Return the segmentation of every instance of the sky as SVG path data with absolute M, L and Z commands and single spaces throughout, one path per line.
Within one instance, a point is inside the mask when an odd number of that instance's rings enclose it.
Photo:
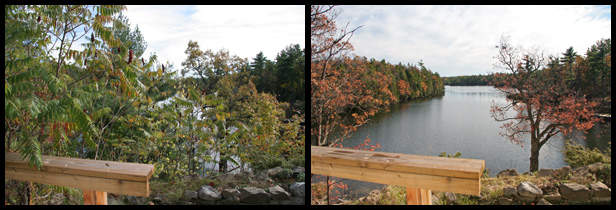
M 231 6 L 217 5 L 182 6 L 174 5 L 127 5 L 127 9 L 123 13 L 127 16 L 132 27 L 138 26 L 148 46 L 143 55 L 148 57 L 152 52 L 157 54 L 159 62 L 165 63 L 169 61 L 177 69 L 181 68 L 181 64 L 186 58 L 185 50 L 190 40 L 197 41 L 201 50 L 211 49 L 216 52 L 221 49 L 227 49 L 230 54 L 251 60 L 261 50 L 268 59 L 274 60 L 278 52 L 292 44 L 299 44 L 303 49 L 305 44 L 305 10 L 303 5 L 284 6 L 274 5 Z
M 479 74 L 503 71 L 494 67 L 497 50 L 495 47 L 503 34 L 508 36 L 513 45 L 527 49 L 536 48 L 543 50 L 546 55 L 559 55 L 571 46 L 580 55 L 584 55 L 590 46 L 603 38 L 611 38 L 611 6 L 498 6 L 490 5 L 480 6 L 450 5 L 384 6 L 354 6 L 338 6 L 340 14 L 336 20 L 339 27 L 349 22 L 349 27 L 363 26 L 352 37 L 351 42 L 355 49 L 354 54 L 379 60 L 384 59 L 391 63 L 415 64 L 422 60 L 427 68 L 444 76 L 453 76 Z

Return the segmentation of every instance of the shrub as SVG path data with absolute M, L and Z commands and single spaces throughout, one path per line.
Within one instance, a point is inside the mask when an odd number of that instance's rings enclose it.
M 574 168 L 582 166 L 588 165 L 599 162 L 610 164 L 611 160 L 610 156 L 601 152 L 601 151 L 596 148 L 592 149 L 587 148 L 582 145 L 577 144 L 567 141 L 565 145 L 565 160 L 570 166 Z

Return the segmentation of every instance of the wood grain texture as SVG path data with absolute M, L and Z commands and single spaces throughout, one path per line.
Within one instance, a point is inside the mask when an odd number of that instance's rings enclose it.
M 316 161 L 358 167 L 378 169 L 391 171 L 443 176 L 465 178 L 479 178 L 481 175 L 485 166 L 485 160 L 458 158 L 451 158 L 431 156 L 427 156 L 393 153 L 377 152 L 347 149 L 327 147 L 322 147 L 312 146 L 311 151 L 311 161 Z
M 148 164 L 128 163 L 109 161 L 93 160 L 73 158 L 58 157 L 43 155 L 42 157 L 43 165 L 41 171 L 95 177 L 125 180 L 140 181 L 146 181 L 151 177 L 154 168 L 153 165 Z M 5 166 L 17 168 L 29 169 L 28 163 L 20 157 L 19 153 L 5 152 Z
M 413 188 L 407 187 L 407 204 L 410 205 L 431 205 L 432 203 L 431 195 L 431 190 L 427 190 L 418 188 Z
M 480 195 L 480 177 L 483 171 L 485 164 L 484 160 L 449 158 L 400 154 L 392 153 L 376 152 L 313 146 L 311 150 L 311 173 L 377 183 L 384 184 L 404 186 L 408 187 L 445 192 L 451 192 L 475 195 Z
M 68 174 L 57 173 L 10 167 L 5 166 L 5 178 L 26 181 L 30 181 L 44 184 L 48 184 L 62 186 L 66 186 L 76 188 L 83 190 L 93 190 L 105 192 L 110 192 L 120 194 L 149 197 L 149 189 L 148 182 L 112 179 Z
M 83 190 L 84 205 L 107 205 L 108 200 L 107 199 L 107 192 L 103 192 L 90 190 L 85 190 L 84 192 Z
M 104 192 L 109 192 L 113 193 L 146 197 L 149 196 L 149 185 L 147 181 L 137 181 L 113 179 L 96 177 L 58 173 L 11 167 L 5 166 L 5 178 L 13 179 L 23 181 L 30 181 L 38 183 L 72 187 L 86 191 L 87 190 L 94 190 Z

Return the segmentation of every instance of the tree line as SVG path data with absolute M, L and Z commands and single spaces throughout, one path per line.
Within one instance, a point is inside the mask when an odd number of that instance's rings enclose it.
M 102 6 L 68 6 L 54 5 L 34 6 L 10 5 L 5 8 L 5 151 L 18 152 L 34 167 L 42 166 L 41 155 L 46 155 L 155 164 L 154 177 L 173 179 L 189 174 L 224 173 L 247 165 L 257 170 L 283 164 L 304 165 L 304 120 L 304 51 L 297 45 L 291 45 L 280 52 L 273 61 L 259 54 L 252 62 L 223 50 L 216 51 L 200 49 L 197 42 L 189 42 L 185 52 L 187 57 L 179 69 L 168 63 L 161 63 L 155 54 L 147 56 L 142 55 L 148 45 L 138 29 L 132 27 L 122 13 L 126 8 L 120 5 Z M 220 165 L 217 171 L 208 170 L 203 166 L 207 163 Z M 86 40 L 77 48 L 78 40 Z
M 493 78 L 492 74 L 487 74 L 485 75 L 480 74 L 476 75 L 467 75 L 461 76 L 443 77 L 443 80 L 445 85 L 454 86 L 485 86 L 489 85 L 493 83 Z

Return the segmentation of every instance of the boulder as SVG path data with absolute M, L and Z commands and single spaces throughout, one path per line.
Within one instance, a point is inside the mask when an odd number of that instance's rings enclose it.
M 513 199 L 504 197 L 500 197 L 498 200 L 498 204 L 501 205 L 512 205 L 513 203 Z
M 240 202 L 244 203 L 253 204 L 261 204 L 268 203 L 270 200 L 271 195 L 264 190 L 260 188 L 254 187 L 244 187 L 239 190 L 240 192 Z
M 185 190 L 185 191 L 183 195 L 183 199 L 188 201 L 195 200 L 198 198 L 198 192 L 190 190 Z
M 239 202 L 240 200 L 240 191 L 236 189 L 224 189 L 222 192 L 222 194 L 223 200 L 231 202 Z
M 591 191 L 586 186 L 575 183 L 564 183 L 559 186 L 560 190 L 560 194 L 561 194 L 563 198 L 573 202 L 583 201 L 587 201 L 591 199 Z
M 606 201 L 611 200 L 611 189 L 601 182 L 595 182 L 597 183 L 593 183 L 590 185 L 590 189 L 592 193 L 592 199 L 595 201 Z
M 604 168 L 604 164 L 600 162 L 598 162 L 587 166 L 589 172 L 595 174 Z
M 542 190 L 533 184 L 529 182 L 523 182 L 518 185 L 517 189 L 519 198 L 521 201 L 530 202 L 535 201 L 540 198 L 541 198 L 543 194 Z
M 517 190 L 513 187 L 507 187 L 503 188 L 503 193 L 505 197 L 512 198 L 517 196 Z
M 550 202 L 543 198 L 541 199 L 537 202 L 537 205 L 552 205 Z
M 290 198 L 291 196 L 290 194 L 281 187 L 277 185 L 276 186 L 268 188 L 268 190 L 271 195 L 272 200 L 286 200 Z
M 501 170 L 498 174 L 497 172 L 497 176 L 498 178 L 506 176 L 518 176 L 519 174 L 516 169 L 506 169 L 502 171 Z
M 292 195 L 302 197 L 306 196 L 305 195 L 305 182 L 296 182 L 290 185 L 292 186 L 289 187 L 292 194 Z
M 554 193 L 545 195 L 544 196 L 543 198 L 545 199 L 551 203 L 560 203 L 562 199 L 561 195 L 557 192 Z
M 297 167 L 293 169 L 293 173 L 294 175 L 296 174 L 305 173 L 305 168 L 303 167 Z
M 555 170 L 553 169 L 540 169 L 536 174 L 537 177 L 542 177 L 551 176 L 553 175 Z
M 457 199 L 456 195 L 455 194 L 455 193 L 450 192 L 446 192 L 445 195 L 446 200 L 448 204 L 450 204 L 454 203 Z
M 201 201 L 210 202 L 212 202 L 218 200 L 222 198 L 221 193 L 212 187 L 208 185 L 205 185 L 201 187 L 198 192 L 198 196 Z
M 292 172 L 292 176 L 296 179 L 299 179 L 300 175 L 305 174 L 305 170 L 304 167 L 298 167 L 294 168 Z
M 282 167 L 277 167 L 270 169 L 267 171 L 267 175 L 270 177 L 280 177 L 278 176 L 282 173 L 283 169 Z

